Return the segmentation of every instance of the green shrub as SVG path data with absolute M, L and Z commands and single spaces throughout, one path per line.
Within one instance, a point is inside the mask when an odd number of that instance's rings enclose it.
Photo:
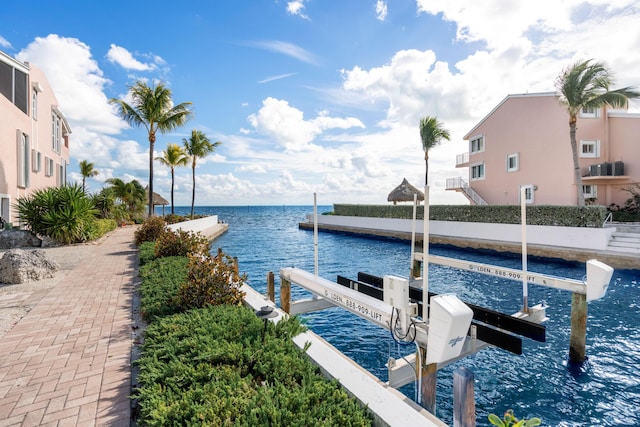
M 529 419 L 522 419 L 520 420 L 514 416 L 514 412 L 511 408 L 505 412 L 503 419 L 500 419 L 497 415 L 493 414 L 489 414 L 488 419 L 490 423 L 498 427 L 532 427 L 537 426 L 541 424 L 541 419 L 536 417 Z
M 150 426 L 183 425 L 227 426 L 252 426 L 261 425 L 284 426 L 348 425 L 353 426 L 369 426 L 372 422 L 366 411 L 342 389 L 337 381 L 326 380 L 315 365 L 293 344 L 291 338 L 303 330 L 297 318 L 282 320 L 276 325 L 269 323 L 266 334 L 263 339 L 263 322 L 255 316 L 254 311 L 243 307 L 220 305 L 163 318 L 151 324 L 147 330 L 141 358 L 137 362 L 140 368 L 136 395 L 140 410 L 139 424 Z
M 117 224 L 115 220 L 111 219 L 97 219 L 96 222 L 97 230 L 97 234 L 95 238 L 101 237 L 107 233 L 112 231 L 117 228 Z
M 184 216 L 175 214 L 169 214 L 164 217 L 164 218 L 167 224 L 174 224 L 179 222 L 183 222 L 188 220 L 188 218 Z
M 208 254 L 209 248 L 209 242 L 203 235 L 193 232 L 179 229 L 175 231 L 167 229 L 160 234 L 156 240 L 155 251 L 155 255 L 157 258 L 171 256 L 186 256 L 191 253 Z
M 139 254 L 139 261 L 141 266 L 146 264 L 150 262 L 156 258 L 154 252 L 155 242 L 143 242 L 138 246 Z
M 148 242 L 157 240 L 160 235 L 164 232 L 166 228 L 166 224 L 165 220 L 161 217 L 155 216 L 151 216 L 145 220 L 139 228 L 135 231 L 134 236 L 136 245 L 139 245 L 144 242 Z
M 232 305 L 241 305 L 245 294 L 239 289 L 247 279 L 246 274 L 241 275 L 237 273 L 234 260 L 230 256 L 220 253 L 215 257 L 208 255 L 204 256 L 200 254 L 189 255 L 188 271 L 187 280 L 181 285 L 179 293 L 180 304 L 186 309 L 191 308 L 199 308 L 211 305 L 227 304 Z
M 163 316 L 179 312 L 180 308 L 178 297 L 180 286 L 186 279 L 187 275 L 187 263 L 188 261 L 186 257 L 167 257 L 151 260 L 140 267 L 139 274 L 141 279 L 140 292 L 140 297 L 141 313 L 143 317 L 147 322 L 158 316 Z
M 75 184 L 58 187 L 51 187 L 34 191 L 31 195 L 19 198 L 16 207 L 19 219 L 34 233 L 49 237 L 65 244 L 84 242 L 92 239 L 98 233 L 99 227 L 95 223 L 98 212 L 92 201 L 85 193 L 80 185 Z

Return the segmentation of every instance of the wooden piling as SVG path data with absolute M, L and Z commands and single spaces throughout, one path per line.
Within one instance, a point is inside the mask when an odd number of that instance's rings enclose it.
M 290 289 L 291 285 L 289 281 L 281 277 L 280 296 L 280 301 L 281 309 L 287 313 L 290 313 Z
M 422 368 L 422 406 L 433 415 L 435 415 L 436 407 L 436 397 L 437 375 L 437 363 L 427 364 L 423 363 Z M 421 348 L 422 355 L 421 359 L 426 361 L 426 350 Z
M 569 356 L 569 362 L 574 363 L 583 363 L 586 359 L 586 339 L 587 317 L 587 306 L 586 295 L 573 292 L 572 296 L 571 317 L 571 330 Z
M 459 367 L 454 371 L 453 384 L 454 399 L 453 403 L 454 407 L 454 427 L 476 427 L 475 401 L 474 394 L 474 373 L 470 370 L 464 367 Z
M 413 260 L 413 266 L 412 270 L 411 279 L 413 279 L 421 276 L 422 262 L 418 260 Z
M 271 302 L 275 302 L 275 292 L 274 273 L 272 272 L 268 272 L 267 275 L 267 297 Z

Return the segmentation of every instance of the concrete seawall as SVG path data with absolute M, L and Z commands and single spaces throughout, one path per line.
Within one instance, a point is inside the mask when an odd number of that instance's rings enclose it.
M 224 223 L 219 223 L 217 214 L 206 217 L 182 222 L 169 225 L 168 228 L 174 231 L 179 229 L 186 231 L 198 232 L 202 234 L 211 242 L 228 230 L 228 224 Z
M 626 253 L 607 250 L 607 244 L 614 229 L 597 229 L 561 227 L 527 226 L 527 250 L 529 255 L 553 258 L 569 261 L 585 262 L 590 259 L 597 259 L 617 269 L 640 269 L 640 254 Z M 521 253 L 520 233 L 520 225 L 500 224 L 463 223 L 440 221 L 430 221 L 429 244 L 442 244 L 471 249 L 487 249 L 502 252 Z M 318 216 L 318 228 L 323 231 L 343 233 L 374 237 L 383 237 L 411 241 L 411 220 L 402 219 L 355 217 L 331 215 Z M 313 230 L 313 218 L 308 214 L 307 221 L 299 224 L 300 229 Z M 420 219 L 416 225 L 416 240 L 421 243 L 423 239 L 422 229 L 423 223 Z

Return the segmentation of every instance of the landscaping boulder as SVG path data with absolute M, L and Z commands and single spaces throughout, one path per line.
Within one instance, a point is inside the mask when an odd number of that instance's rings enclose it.
M 30 247 L 41 247 L 43 241 L 30 231 L 15 229 L 10 229 L 8 230 L 4 230 L 0 232 L 0 249 L 8 249 Z
M 51 259 L 43 249 L 32 249 L 28 250 L 18 249 L 11 249 L 4 254 L 0 261 L 0 282 L 7 284 L 17 284 L 49 278 L 53 277 L 54 273 L 58 270 L 59 266 L 55 260 Z

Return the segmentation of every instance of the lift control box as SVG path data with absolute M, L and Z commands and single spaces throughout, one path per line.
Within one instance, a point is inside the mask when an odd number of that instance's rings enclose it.
M 439 363 L 452 359 L 460 355 L 473 317 L 473 311 L 456 296 L 451 294 L 444 294 L 435 296 L 430 299 L 430 308 L 426 360 L 426 364 Z

